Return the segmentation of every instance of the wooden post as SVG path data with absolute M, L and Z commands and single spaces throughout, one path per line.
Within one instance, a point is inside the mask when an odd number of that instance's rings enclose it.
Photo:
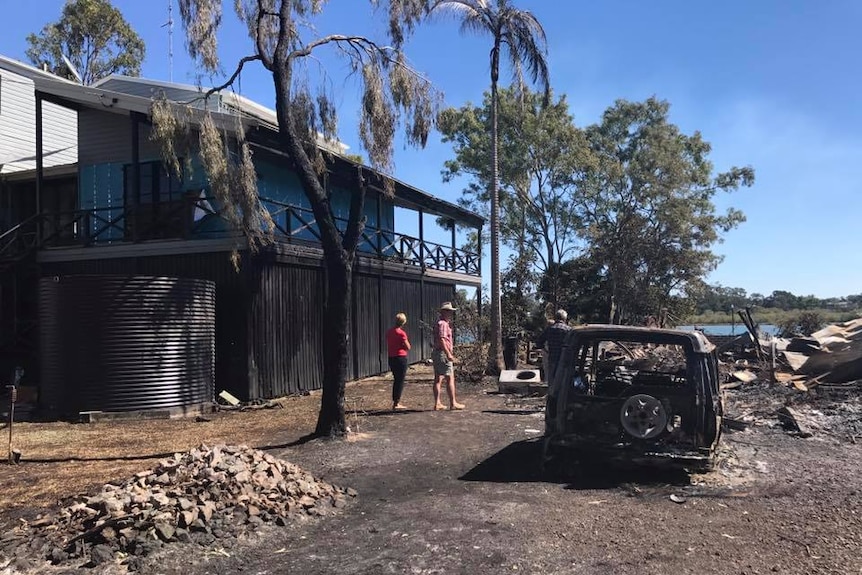
M 451 241 L 452 253 L 451 252 L 452 269 L 449 271 L 456 271 L 457 264 L 456 251 L 457 247 L 456 242 L 456 222 L 453 218 L 451 221 Z
M 129 209 L 125 210 L 127 215 L 126 226 L 132 223 L 132 241 L 138 241 L 139 237 L 138 215 L 140 200 L 140 157 L 139 134 L 139 120 L 136 113 L 130 112 L 131 128 L 132 175 L 131 196 L 129 203 Z
M 293 232 L 293 205 L 289 205 L 286 211 L 286 229 L 288 242 L 292 242 Z
M 424 213 L 422 209 L 418 210 L 419 218 L 419 229 L 420 251 L 419 250 L 420 258 L 420 265 L 423 275 L 425 271 L 425 257 L 424 234 Z
M 14 416 L 15 404 L 17 397 L 17 390 L 14 384 L 6 387 L 10 389 L 10 404 L 8 424 L 8 460 L 11 465 L 15 463 L 13 452 L 13 432 Z
M 379 190 L 377 193 L 377 255 L 382 258 L 384 254 L 383 253 L 382 219 L 383 213 L 382 207 L 383 195 Z
M 771 383 L 777 383 L 776 376 L 776 344 L 774 336 L 770 341 L 771 370 Z
M 42 207 L 42 195 L 44 191 L 44 185 L 43 162 L 44 158 L 43 143 L 43 94 L 36 90 L 35 97 L 36 108 L 35 112 L 36 132 L 35 136 L 36 156 L 36 212 L 37 216 L 36 227 L 37 246 L 41 242 L 42 236 L 42 221 L 41 217 Z
M 735 335 L 735 317 L 734 308 L 735 308 L 734 304 L 731 304 L 730 309 L 731 320 L 732 324 L 732 328 L 731 335 Z
M 481 318 L 482 310 L 482 287 L 481 283 L 482 267 L 482 228 L 481 226 L 477 228 L 477 245 L 478 267 L 478 271 L 480 278 L 480 282 L 477 288 L 477 313 L 480 319 Z M 480 334 L 480 341 L 481 339 L 481 332 Z

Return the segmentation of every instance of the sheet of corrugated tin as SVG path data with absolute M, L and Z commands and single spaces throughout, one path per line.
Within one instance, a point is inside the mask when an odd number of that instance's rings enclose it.
M 353 329 L 354 348 L 356 352 L 355 364 L 358 368 L 355 377 L 363 377 L 374 374 L 378 374 L 388 369 L 387 364 L 383 327 L 382 321 L 379 289 L 381 280 L 376 276 L 369 276 L 357 275 L 354 280 L 355 321 Z
M 44 406 L 49 412 L 65 415 L 86 411 L 130 411 L 185 407 L 211 402 L 214 398 L 215 358 L 215 283 L 208 281 L 183 278 L 115 275 L 77 275 L 41 279 L 39 283 L 41 359 L 41 390 Z
M 98 88 L 146 98 L 154 98 L 162 96 L 169 100 L 180 102 L 192 102 L 199 107 L 205 107 L 211 110 L 216 111 L 220 109 L 220 98 L 215 96 L 211 97 L 204 101 L 201 97 L 202 93 L 201 89 L 193 86 L 185 86 L 176 84 L 168 85 L 162 85 L 137 78 L 132 78 L 120 76 L 111 76 L 98 83 Z
M 246 256 L 241 273 L 234 272 L 226 253 L 218 253 L 111 259 L 43 264 L 45 275 L 80 273 L 122 273 L 201 278 L 216 281 L 216 390 L 226 389 L 241 399 L 271 398 L 322 388 L 322 352 L 324 277 L 322 268 Z M 356 274 L 356 332 L 351 321 L 351 338 L 360 353 L 354 358 L 352 344 L 347 377 L 358 378 L 388 371 L 384 333 L 393 324 L 395 312 L 404 311 L 408 317 L 407 331 L 413 346 L 409 358 L 412 363 L 430 357 L 430 327 L 436 322 L 439 305 L 454 298 L 454 285 L 425 281 L 423 294 L 420 281 L 407 278 L 383 277 L 380 297 L 377 288 L 380 276 Z
M 262 398 L 282 396 L 320 388 L 322 384 L 322 345 L 324 289 L 322 269 L 287 265 L 278 263 L 267 263 L 256 268 L 256 293 L 252 296 L 249 329 L 251 353 L 249 376 L 250 396 Z

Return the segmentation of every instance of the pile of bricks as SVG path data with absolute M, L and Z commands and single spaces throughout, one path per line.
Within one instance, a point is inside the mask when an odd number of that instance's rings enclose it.
M 118 561 L 133 569 L 140 564 L 140 558 L 171 542 L 193 542 L 208 546 L 222 537 L 232 536 L 268 523 L 285 526 L 293 515 L 323 516 L 345 506 L 356 491 L 334 486 L 316 479 L 298 466 L 245 446 L 202 445 L 184 454 L 178 454 L 159 463 L 154 469 L 140 472 L 122 484 L 105 484 L 100 492 L 63 507 L 57 512 L 22 524 L 0 539 L 0 554 L 11 558 L 29 554 L 43 557 L 54 564 L 77 561 L 91 566 Z

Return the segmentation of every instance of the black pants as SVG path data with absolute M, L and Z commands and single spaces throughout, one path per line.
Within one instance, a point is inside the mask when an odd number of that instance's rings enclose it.
M 408 363 L 406 356 L 388 357 L 390 371 L 391 369 L 394 379 L 392 395 L 393 403 L 396 404 L 400 402 L 404 386 Z

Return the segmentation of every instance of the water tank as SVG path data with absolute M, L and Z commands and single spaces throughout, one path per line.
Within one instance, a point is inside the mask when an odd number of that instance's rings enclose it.
M 70 275 L 44 278 L 39 283 L 41 377 L 40 388 L 40 405 L 47 413 L 61 416 L 90 411 L 122 411 L 155 410 L 196 405 L 213 401 L 215 370 L 215 284 L 209 281 L 183 278 L 103 275 Z

